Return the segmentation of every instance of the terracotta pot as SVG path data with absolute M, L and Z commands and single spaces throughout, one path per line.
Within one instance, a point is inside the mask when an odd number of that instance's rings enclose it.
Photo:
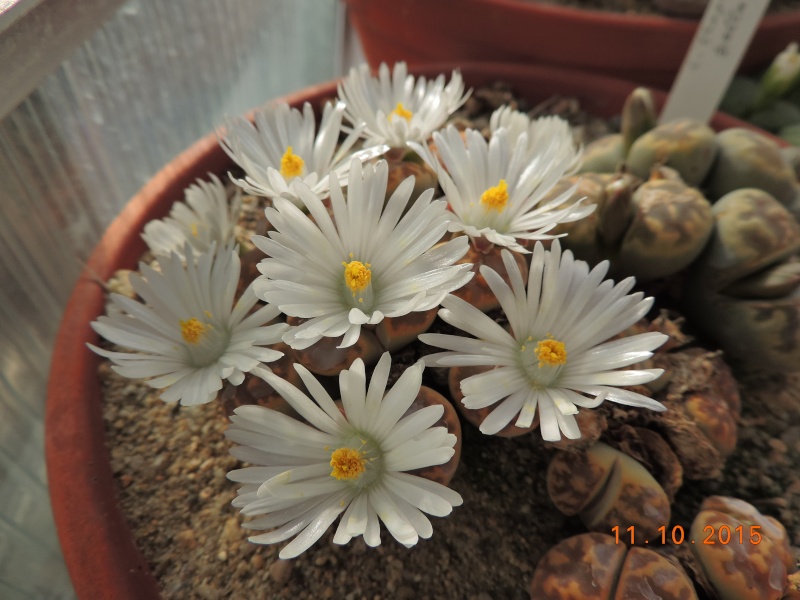
M 403 60 L 414 66 L 434 62 L 500 61 L 526 64 L 535 63 L 572 68 L 623 78 L 664 89 L 671 85 L 697 28 L 697 22 L 660 16 L 627 14 L 576 9 L 520 0 L 345 0 L 350 18 L 358 33 L 371 66 L 375 68 L 382 62 L 392 63 Z M 768 15 L 762 22 L 740 67 L 745 71 L 767 65 L 774 56 L 800 35 L 800 11 Z
M 224 174 L 231 164 L 213 134 L 200 140 L 163 169 L 135 196 L 108 229 L 92 255 L 70 298 L 56 339 L 47 393 L 46 426 L 46 457 L 53 510 L 64 556 L 78 596 L 82 599 L 137 600 L 160 597 L 159 587 L 134 542 L 132 535 L 116 501 L 116 488 L 104 439 L 105 434 L 102 416 L 102 395 L 96 371 L 101 358 L 86 348 L 86 342 L 97 343 L 98 337 L 88 325 L 104 311 L 104 291 L 95 278 L 108 279 L 118 268 L 134 268 L 145 246 L 139 234 L 147 221 L 167 215 L 172 202 L 183 198 L 183 190 L 198 177 L 205 177 L 208 172 Z M 625 98 L 634 86 L 627 82 L 554 69 L 490 64 L 463 64 L 461 69 L 468 86 L 478 86 L 501 79 L 511 84 L 520 95 L 533 101 L 544 99 L 556 93 L 578 96 L 588 110 L 604 117 L 619 111 Z M 336 94 L 335 82 L 330 82 L 285 98 L 290 104 L 299 105 L 306 101 L 316 104 Z M 718 114 L 712 123 L 717 129 L 743 125 L 739 120 Z M 452 70 L 453 65 L 441 65 L 417 71 L 427 76 Z

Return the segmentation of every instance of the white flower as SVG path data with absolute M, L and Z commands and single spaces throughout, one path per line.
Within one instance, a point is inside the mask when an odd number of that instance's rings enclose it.
M 505 129 L 511 144 L 515 144 L 520 135 L 527 132 L 532 120 L 524 113 L 515 109 L 508 105 L 503 105 L 494 111 L 490 116 L 489 127 L 491 133 L 493 134 L 501 128 Z
M 191 405 L 211 402 L 221 388 L 223 378 L 238 386 L 245 375 L 262 363 L 277 360 L 283 353 L 262 346 L 279 342 L 288 325 L 282 324 L 263 326 L 280 313 L 275 306 L 264 306 L 248 315 L 258 299 L 250 286 L 232 308 L 240 270 L 238 253 L 231 247 L 210 250 L 196 258 L 190 245 L 185 246 L 186 266 L 177 253 L 158 257 L 159 271 L 144 264 L 139 265 L 143 276 L 133 275 L 130 280 L 135 291 L 146 303 L 117 294 L 110 296 L 115 310 L 91 323 L 96 332 L 111 342 L 134 350 L 129 353 L 110 351 L 88 344 L 94 351 L 114 361 L 116 373 L 132 378 L 154 377 L 146 382 L 156 389 L 166 388 L 160 396 L 165 401 Z
M 262 373 L 265 380 L 278 391 L 309 424 L 303 423 L 270 409 L 255 405 L 238 407 L 226 436 L 239 445 L 230 451 L 236 458 L 259 466 L 232 471 L 227 477 L 244 485 L 233 503 L 245 516 L 258 516 L 242 526 L 256 530 L 273 530 L 248 538 L 253 543 L 271 544 L 295 537 L 280 553 L 280 558 L 294 558 L 315 543 L 342 512 L 333 542 L 343 545 L 361 534 L 370 547 L 381 543 L 379 519 L 397 541 L 408 547 L 432 535 L 432 526 L 425 514 L 443 517 L 463 502 L 459 494 L 442 485 L 405 472 L 445 463 L 453 456 L 456 439 L 445 427 L 430 427 L 443 415 L 443 406 L 429 406 L 404 416 L 419 392 L 423 367 L 421 363 L 407 369 L 392 388 L 384 395 L 390 368 L 389 352 L 378 362 L 367 389 L 364 365 L 360 358 L 339 375 L 344 415 L 318 381 L 301 365 L 294 366 L 316 403 L 292 385 L 271 373 Z
M 156 254 L 168 255 L 173 252 L 184 258 L 184 248 L 187 242 L 198 253 L 207 252 L 215 242 L 218 247 L 224 247 L 235 240 L 234 228 L 237 223 L 241 202 L 238 190 L 229 204 L 224 184 L 212 173 L 210 182 L 200 180 L 185 190 L 185 202 L 175 202 L 168 217 L 161 220 L 153 220 L 145 225 L 142 237 L 152 252 Z
M 462 135 L 454 126 L 448 126 L 445 130 L 433 133 L 433 137 L 441 162 L 429 148 L 413 143 L 409 144 L 437 173 L 446 200 L 457 217 L 451 224 L 451 231 L 462 231 L 472 237 L 484 237 L 490 242 L 520 252 L 528 252 L 515 241 L 521 239 L 535 240 L 554 238 L 546 233 L 560 223 L 573 222 L 594 211 L 595 205 L 583 206 L 578 202 L 559 209 L 574 193 L 574 187 L 539 207 L 540 202 L 557 182 L 575 165 L 575 151 L 570 132 L 548 127 L 544 136 L 539 136 L 533 152 L 528 151 L 528 132 L 521 132 L 513 145 L 503 127 L 496 131 L 488 143 L 478 131 L 468 130 Z
M 284 314 L 309 320 L 284 335 L 284 342 L 296 349 L 307 348 L 322 338 L 344 336 L 339 347 L 349 347 L 359 339 L 361 325 L 379 323 L 385 317 L 398 317 L 414 311 L 424 311 L 437 307 L 446 294 L 459 288 L 472 277 L 471 264 L 453 264 L 467 252 L 468 242 L 463 236 L 434 247 L 446 232 L 451 215 L 442 201 L 432 201 L 433 190 L 427 190 L 408 208 L 414 181 L 412 176 L 401 183 L 383 208 L 389 169 L 385 161 L 363 166 L 356 159 L 350 170 L 346 202 L 337 181 L 332 181 L 331 196 L 333 219 L 321 201 L 302 185 L 297 188 L 309 211 L 307 216 L 290 202 L 278 198 L 265 214 L 274 228 L 267 237 L 253 236 L 253 243 L 269 256 L 258 265 L 262 275 L 255 281 L 255 291 L 267 302 L 278 307 Z
M 565 162 L 564 175 L 572 174 L 579 168 L 582 155 L 582 150 L 576 147 L 570 125 L 567 121 L 557 116 L 547 116 L 533 120 L 526 114 L 505 105 L 494 111 L 490 118 L 490 130 L 493 135 L 501 128 L 505 129 L 509 142 L 512 146 L 516 144 L 523 133 L 527 133 L 527 154 L 529 160 L 536 160 L 536 155 L 544 151 L 562 157 Z
M 342 103 L 325 103 L 319 129 L 315 136 L 315 119 L 311 104 L 305 103 L 301 112 L 285 103 L 280 103 L 255 111 L 254 124 L 243 118 L 231 119 L 220 134 L 220 146 L 246 173 L 244 179 L 231 178 L 248 193 L 274 198 L 281 197 L 300 203 L 296 186 L 300 181 L 322 199 L 328 195 L 331 177 L 338 180 L 346 178 L 354 156 L 366 160 L 384 153 L 389 147 L 376 147 L 353 153 L 353 147 L 363 131 L 363 126 L 355 128 L 341 145 L 338 144 L 345 107 Z
M 387 144 L 394 147 L 404 147 L 407 141 L 423 142 L 429 138 L 432 132 L 440 128 L 454 111 L 464 103 L 470 94 L 464 92 L 464 84 L 459 71 L 453 71 L 450 82 L 445 86 L 444 74 L 428 82 L 423 76 L 416 79 L 408 74 L 405 62 L 397 62 L 391 75 L 385 62 L 380 66 L 377 79 L 371 77 L 369 67 L 365 64 L 352 68 L 349 74 L 338 86 L 339 97 L 346 103 L 345 115 L 353 125 L 366 124 L 364 134 L 369 144 Z
M 581 435 L 574 416 L 579 407 L 594 408 L 605 400 L 663 411 L 664 405 L 640 394 L 613 386 L 632 386 L 652 381 L 662 373 L 663 369 L 617 370 L 649 358 L 668 336 L 654 332 L 608 341 L 644 316 L 652 306 L 653 298 L 643 299 L 643 293 L 628 294 L 634 284 L 634 278 L 628 278 L 615 285 L 611 280 L 603 280 L 609 265 L 606 260 L 590 271 L 587 263 L 574 259 L 570 251 L 562 252 L 556 239 L 548 252 L 538 242 L 533 252 L 526 294 L 521 274 L 508 251 L 502 253 L 505 268 L 510 276 L 510 288 L 493 269 L 481 266 L 481 273 L 498 299 L 509 323 L 509 332 L 480 311 L 455 296 L 447 296 L 439 314 L 445 321 L 478 339 L 451 335 L 427 334 L 420 336 L 421 341 L 450 351 L 427 356 L 426 363 L 441 366 L 489 366 L 497 368 L 464 379 L 461 383 L 464 406 L 478 410 L 499 403 L 481 425 L 481 431 L 488 434 L 497 433 L 518 415 L 515 425 L 522 428 L 530 427 L 538 406 L 543 439 L 553 441 L 560 439 L 560 431 L 573 440 Z

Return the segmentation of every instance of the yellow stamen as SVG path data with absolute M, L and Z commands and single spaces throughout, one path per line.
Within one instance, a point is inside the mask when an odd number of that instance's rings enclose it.
M 294 154 L 290 145 L 281 159 L 281 165 L 280 172 L 283 177 L 288 178 L 295 177 L 301 175 L 304 167 L 304 162 L 302 158 Z
M 194 237 L 198 237 L 199 233 L 198 224 L 196 223 L 192 223 L 190 227 L 191 227 L 191 235 Z
M 546 365 L 549 366 L 557 366 L 566 364 L 567 360 L 567 353 L 564 343 L 553 339 L 546 339 L 538 342 L 535 352 L 539 360 L 538 367 L 541 368 Z
M 405 108 L 401 102 L 398 102 L 395 109 L 389 114 L 389 118 L 396 115 L 405 119 L 406 121 L 410 121 L 413 115 L 413 113 Z
M 180 323 L 182 337 L 187 343 L 194 344 L 198 343 L 203 335 L 207 330 L 207 326 L 202 323 L 198 319 L 193 317 L 187 320 L 181 320 Z
M 508 203 L 509 197 L 507 190 L 507 184 L 505 180 L 501 179 L 498 185 L 488 189 L 482 194 L 481 199 L 482 204 L 486 205 L 490 209 L 502 212 Z
M 370 284 L 371 276 L 370 263 L 364 263 L 354 260 L 348 263 L 342 262 L 342 265 L 345 267 L 344 274 L 345 283 L 354 295 L 359 292 L 363 291 Z
M 363 458 L 363 452 L 347 447 L 343 447 L 334 451 L 331 456 L 330 464 L 333 469 L 330 475 L 339 480 L 354 480 L 360 477 L 366 469 L 367 460 Z

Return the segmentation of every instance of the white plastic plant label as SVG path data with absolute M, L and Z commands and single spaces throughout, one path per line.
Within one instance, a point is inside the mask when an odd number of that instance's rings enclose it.
M 709 120 L 722 98 L 740 63 L 746 49 L 768 5 L 770 0 L 710 0 L 659 119 L 660 124 L 679 118 L 693 118 L 705 123 Z

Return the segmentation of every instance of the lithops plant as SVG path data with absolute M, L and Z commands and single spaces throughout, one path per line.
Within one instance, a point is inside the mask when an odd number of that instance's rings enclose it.
M 768 192 L 797 213 L 798 179 L 789 162 L 782 157 L 780 149 L 773 138 L 751 129 L 733 128 L 715 134 L 709 126 L 692 120 L 680 119 L 648 129 L 649 115 L 646 109 L 648 92 L 645 88 L 639 88 L 630 95 L 626 106 L 638 106 L 637 110 L 622 111 L 621 133 L 606 136 L 587 144 L 582 172 L 608 173 L 615 171 L 622 162 L 633 174 L 645 179 L 654 167 L 666 165 L 676 170 L 688 185 L 702 188 L 712 202 L 731 191 L 746 187 L 754 187 Z
M 460 414 L 471 424 L 479 428 L 481 424 L 494 409 L 490 406 L 478 409 L 468 408 L 464 406 L 462 402 L 464 395 L 461 389 L 461 381 L 471 376 L 489 371 L 493 367 L 481 366 L 461 366 L 448 369 L 448 385 L 451 397 Z M 512 420 L 495 434 L 501 437 L 516 437 L 527 433 L 535 429 L 540 425 L 537 414 L 529 427 L 517 427 Z
M 735 417 L 735 413 L 727 403 L 717 395 L 706 392 L 693 392 L 688 395 L 683 405 L 685 411 L 703 434 L 711 443 L 716 451 L 724 458 L 730 455 L 736 448 L 737 436 L 737 427 Z
M 414 312 L 400 317 L 386 317 L 375 326 L 374 332 L 382 347 L 386 350 L 392 352 L 400 349 L 415 341 L 420 334 L 428 330 L 436 317 L 438 307 L 427 311 Z
M 714 205 L 715 229 L 709 245 L 690 271 L 684 291 L 686 312 L 730 354 L 745 363 L 757 367 L 793 371 L 800 365 L 800 265 L 797 255 L 800 250 L 800 224 L 775 198 L 760 190 L 750 188 L 737 190 L 726 195 Z
M 691 119 L 680 119 L 657 125 L 653 99 L 650 91 L 645 88 L 636 88 L 626 101 L 621 118 L 621 133 L 607 135 L 589 143 L 585 150 L 585 158 L 579 172 L 615 172 L 623 161 L 629 170 L 642 179 L 646 179 L 654 166 L 665 165 L 676 170 L 688 185 L 697 186 L 704 180 L 714 162 L 717 152 L 717 143 L 713 129 L 702 123 Z
M 715 159 L 717 152 L 717 144 L 714 130 L 702 123 L 689 119 L 679 119 L 658 126 L 643 134 L 634 141 L 626 157 L 626 164 L 633 173 L 642 178 L 647 178 L 652 167 L 657 164 L 662 164 L 677 170 L 685 182 L 691 186 L 697 186 L 704 180 Z
M 670 503 L 662 487 L 641 464 L 629 456 L 603 443 L 596 443 L 585 452 L 579 453 L 559 452 L 550 463 L 547 476 L 548 494 L 558 509 L 566 515 L 578 515 L 589 530 L 611 533 L 615 526 L 623 530 L 632 526 L 636 536 L 641 536 L 641 544 L 645 539 L 657 537 L 658 529 L 670 521 Z
M 622 149 L 626 168 L 640 177 L 650 171 L 650 180 L 631 194 L 632 217 L 620 213 L 620 183 L 607 184 L 601 192 L 596 180 L 610 176 L 605 173 L 583 173 L 590 180 L 580 188 L 599 207 L 593 218 L 578 224 L 561 226 L 557 232 L 570 233 L 563 243 L 588 262 L 609 258 L 615 265 L 617 276 L 634 274 L 639 282 L 681 274 L 681 278 L 670 287 L 696 326 L 705 331 L 725 352 L 754 366 L 786 371 L 796 370 L 800 353 L 799 272 L 796 257 L 800 234 L 795 221 L 800 217 L 800 186 L 793 163 L 769 136 L 747 129 L 733 128 L 714 135 L 708 128 L 680 120 L 653 128 L 640 136 L 626 154 L 621 136 L 617 143 L 605 138 L 588 145 L 586 154 L 592 158 L 589 166 L 601 166 Z M 697 200 L 680 208 L 668 200 L 654 205 L 661 209 L 648 218 L 651 206 L 641 209 L 642 200 L 676 187 L 675 171 L 681 179 L 700 187 L 684 193 L 703 197 L 702 207 Z M 638 131 L 633 112 L 623 114 L 623 131 Z M 610 188 L 614 190 L 615 210 L 606 210 Z M 686 234 L 681 237 L 654 237 L 655 232 Z M 753 199 L 762 193 L 773 198 L 773 203 Z M 614 237 L 624 226 L 629 228 L 615 245 Z M 740 208 L 731 209 L 732 198 L 751 198 L 736 202 Z M 757 218 L 750 213 L 762 210 L 768 212 Z M 718 204 L 713 212 L 707 199 Z M 718 450 L 728 453 L 723 443 Z M 665 216 L 678 217 L 664 222 Z
M 621 541 L 607 534 L 587 533 L 568 538 L 550 549 L 538 563 L 531 584 L 530 593 L 532 600 L 622 600 L 638 598 L 658 598 L 662 600 L 696 600 L 697 595 L 687 574 L 676 562 L 652 550 L 636 547 L 628 549 Z
M 562 224 L 556 229 L 557 233 L 567 234 L 562 240 L 565 247 L 569 247 L 575 255 L 591 264 L 596 264 L 605 258 L 604 248 L 605 244 L 598 229 L 598 224 L 600 211 L 596 210 L 585 218 L 571 223 Z M 600 206 L 606 204 L 606 187 L 615 181 L 615 175 L 607 173 L 599 173 L 591 172 L 562 178 L 551 190 L 551 195 L 558 196 L 574 188 L 570 202 L 576 201 L 580 198 L 585 198 L 584 203 Z
M 690 158 L 676 158 L 655 169 L 653 154 L 645 150 L 640 140 L 657 146 L 659 142 L 649 142 L 659 127 L 635 142 L 628 157 L 635 152 L 637 169 L 627 172 L 625 167 L 614 177 L 607 174 L 585 173 L 581 176 L 589 182 L 581 183 L 572 200 L 582 193 L 598 206 L 596 213 L 577 223 L 558 226 L 557 233 L 569 233 L 563 243 L 590 264 L 610 258 L 615 276 L 635 275 L 641 283 L 661 278 L 680 272 L 699 255 L 708 239 L 713 225 L 709 202 L 699 191 L 683 182 L 680 175 L 690 171 L 689 167 L 697 162 Z M 573 181 L 565 179 L 556 190 Z M 697 151 L 698 155 L 708 154 L 707 149 Z M 683 156 L 678 152 L 673 152 L 674 157 Z M 669 142 L 670 136 L 662 135 Z M 641 183 L 642 176 L 648 180 Z
M 654 392 L 654 397 L 666 403 L 671 409 L 658 415 L 648 415 L 648 422 L 632 421 L 633 431 L 627 425 L 630 415 L 624 415 L 618 410 L 606 435 L 638 460 L 645 461 L 659 481 L 669 490 L 675 489 L 671 483 L 677 476 L 676 468 L 669 457 L 649 439 L 642 437 L 640 430 L 657 432 L 677 458 L 681 471 L 681 477 L 690 480 L 701 480 L 719 477 L 726 458 L 736 446 L 740 404 L 739 390 L 730 368 L 718 353 L 695 347 L 688 347 L 675 351 L 655 353 L 653 363 L 662 367 L 668 375 L 665 381 L 657 382 L 664 387 Z
M 382 346 L 375 335 L 374 331 L 364 328 L 355 343 L 344 348 L 340 347 L 343 337 L 331 338 L 322 338 L 309 347 L 293 349 L 294 359 L 315 374 L 329 376 L 337 375 L 344 369 L 348 368 L 357 358 L 361 358 L 368 366 L 375 363 L 383 352 Z M 306 321 L 289 316 L 286 321 L 291 325 L 299 325 Z
M 733 128 L 721 132 L 716 136 L 718 149 L 717 159 L 708 175 L 706 185 L 710 197 L 715 200 L 732 191 L 742 188 L 757 188 L 767 192 L 784 205 L 789 205 L 794 202 L 797 192 L 798 182 L 794 171 L 781 154 L 780 149 L 774 141 L 757 132 L 741 128 Z
M 712 223 L 710 205 L 699 191 L 676 180 L 655 178 L 645 182 L 634 191 L 632 198 L 632 207 L 630 221 L 621 238 L 617 260 L 617 269 L 622 273 L 636 276 L 641 281 L 661 278 L 681 270 L 696 258 L 710 236 Z
M 580 172 L 589 173 L 606 173 L 615 172 L 624 161 L 632 145 L 637 138 L 656 126 L 657 116 L 655 110 L 652 94 L 647 88 L 640 87 L 635 89 L 628 97 L 623 106 L 621 120 L 621 132 L 606 135 L 589 144 L 584 152 Z
M 666 168 L 655 169 L 644 184 L 635 175 L 622 171 L 615 176 L 604 174 L 584 174 L 580 176 L 579 185 L 569 201 L 585 197 L 584 203 L 596 203 L 596 212 L 579 222 L 559 225 L 555 232 L 568 234 L 563 243 L 580 258 L 594 264 L 606 258 L 611 261 L 613 276 L 618 277 L 633 275 L 641 282 L 651 281 L 677 273 L 689 265 L 702 251 L 711 233 L 713 222 L 710 203 L 698 190 L 687 185 Z M 552 193 L 558 193 L 576 180 L 578 176 L 562 180 Z
M 751 505 L 735 498 L 712 497 L 705 500 L 692 524 L 689 536 L 693 543 L 690 547 L 701 567 L 704 575 L 721 600 L 778 600 L 783 598 L 788 586 L 787 573 L 795 571 L 795 561 L 789 546 L 786 531 L 778 521 L 771 517 L 763 515 Z
M 480 269 L 484 264 L 500 274 L 504 281 L 509 282 L 509 277 L 502 260 L 501 255 L 502 248 L 488 244 L 481 237 L 472 242 L 466 254 L 457 264 L 469 264 L 474 275 L 465 285 L 454 291 L 453 295 L 461 298 L 481 310 L 487 312 L 499 308 L 499 302 L 481 273 Z M 518 253 L 514 253 L 514 259 L 521 273 L 525 282 L 527 282 L 527 265 L 525 255 Z
M 446 428 L 448 433 L 456 437 L 453 456 L 445 463 L 438 465 L 410 471 L 411 474 L 417 475 L 444 485 L 448 485 L 455 474 L 460 460 L 462 437 L 460 421 L 452 403 L 446 398 L 433 389 L 423 385 L 414 401 L 406 414 L 406 417 L 421 409 L 430 406 L 442 406 L 444 410 L 442 417 L 431 426 L 437 427 L 441 426 Z
M 580 424 L 585 436 L 577 440 L 563 440 L 553 446 L 561 450 L 553 459 L 548 478 L 548 489 L 555 505 L 567 515 L 580 515 L 587 527 L 607 533 L 614 524 L 592 517 L 605 510 L 612 513 L 611 504 L 622 502 L 612 510 L 618 513 L 638 510 L 625 504 L 624 494 L 612 493 L 610 498 L 601 500 L 603 494 L 619 489 L 619 481 L 611 478 L 615 464 L 612 457 L 623 467 L 631 462 L 640 464 L 632 476 L 638 477 L 642 468 L 650 475 L 642 478 L 654 490 L 653 495 L 670 504 L 685 481 L 719 478 L 727 456 L 735 449 L 740 405 L 739 391 L 731 371 L 719 354 L 688 345 L 691 341 L 680 330 L 675 322 L 663 315 L 651 323 L 639 322 L 627 333 L 650 330 L 670 332 L 670 340 L 648 361 L 648 365 L 665 368 L 663 377 L 645 385 L 632 388 L 643 394 L 650 394 L 668 407 L 668 411 L 647 413 L 623 406 L 605 405 L 594 411 L 584 411 L 595 418 L 593 422 Z M 634 521 L 634 517 L 620 517 L 620 522 L 635 523 L 638 532 L 653 530 L 664 524 L 668 514 L 658 516 L 657 503 L 653 503 L 643 514 L 644 522 Z M 602 507 L 586 513 L 587 506 Z M 610 445 L 614 451 L 604 449 Z
M 242 384 L 236 386 L 228 384 L 224 386 L 220 393 L 220 408 L 226 416 L 230 414 L 239 406 L 253 404 L 264 406 L 295 418 L 297 414 L 280 394 L 268 383 L 258 376 L 248 373 Z M 270 364 L 270 370 L 299 389 L 305 389 L 302 381 L 292 365 L 296 359 L 292 350 L 288 345 L 281 343 L 270 346 L 271 349 L 282 352 L 283 356 Z
M 422 161 L 417 154 L 404 148 L 390 148 L 381 158 L 387 161 L 389 168 L 389 172 L 385 200 L 388 201 L 391 196 L 400 184 L 409 177 L 414 177 L 414 185 L 411 195 L 411 202 L 418 198 L 423 191 L 437 187 L 437 178 L 435 172 Z

